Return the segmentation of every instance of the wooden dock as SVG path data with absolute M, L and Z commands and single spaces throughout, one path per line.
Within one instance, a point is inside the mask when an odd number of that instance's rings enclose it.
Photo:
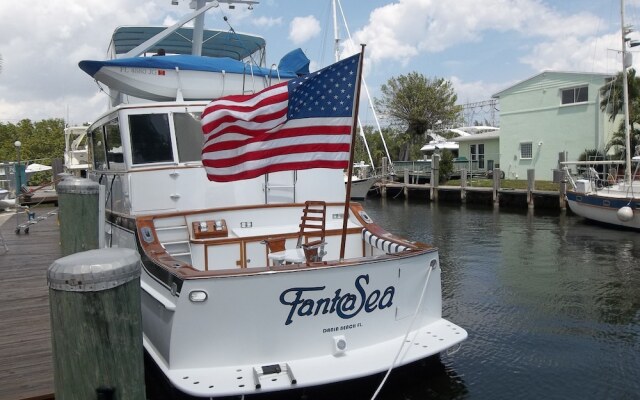
M 60 257 L 59 233 L 57 215 L 52 215 L 30 226 L 29 234 L 15 234 L 16 224 L 26 222 L 27 218 L 26 213 L 2 212 L 0 216 L 0 232 L 8 248 L 7 252 L 0 243 L 0 314 L 0 379 L 0 400 L 37 400 L 53 399 L 53 369 L 50 330 L 48 293 L 46 271 L 53 261 Z M 35 213 L 36 217 L 41 216 L 55 208 L 49 207 L 35 207 L 30 210 Z
M 402 194 L 405 199 L 412 197 L 423 199 L 429 201 L 441 201 L 453 203 L 464 203 L 493 204 L 500 207 L 529 208 L 537 208 L 561 210 L 565 210 L 564 196 L 558 191 L 551 191 L 530 189 L 510 189 L 495 187 L 449 186 L 441 185 L 434 187 L 428 183 L 424 184 L 407 184 L 400 182 L 383 182 L 377 184 L 378 190 L 384 198 L 388 193 L 395 198 Z

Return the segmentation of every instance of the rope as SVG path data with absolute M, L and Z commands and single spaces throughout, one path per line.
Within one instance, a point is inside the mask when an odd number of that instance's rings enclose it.
M 428 274 L 423 287 L 422 292 L 417 305 L 413 316 L 410 324 L 407 330 L 399 348 L 394 358 L 383 379 L 375 392 L 371 398 L 371 400 L 375 400 L 384 385 L 395 365 L 404 347 L 408 337 L 411 331 L 416 319 L 423 301 L 424 296 L 426 292 L 430 278 L 431 273 L 437 264 L 432 264 L 429 268 Z M 413 338 L 409 343 L 410 346 L 413 342 Z

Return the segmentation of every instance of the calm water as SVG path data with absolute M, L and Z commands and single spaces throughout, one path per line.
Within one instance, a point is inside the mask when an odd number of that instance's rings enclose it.
M 617 231 L 586 223 L 576 216 L 534 214 L 526 211 L 510 212 L 503 210 L 374 198 L 366 201 L 365 208 L 374 220 L 389 230 L 414 240 L 435 244 L 439 248 L 442 268 L 444 316 L 465 328 L 470 335 L 458 352 L 401 368 L 393 372 L 378 399 L 639 399 L 640 392 L 640 233 Z M 381 380 L 380 376 L 308 390 L 250 397 L 265 399 L 366 399 L 371 397 Z

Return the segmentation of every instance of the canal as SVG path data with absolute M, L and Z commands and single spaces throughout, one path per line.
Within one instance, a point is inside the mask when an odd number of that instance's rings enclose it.
M 511 211 L 484 206 L 479 207 L 374 198 L 363 203 L 372 219 L 390 231 L 414 240 L 433 244 L 439 248 L 442 272 L 444 316 L 467 330 L 470 336 L 454 354 L 447 354 L 395 370 L 378 398 L 391 400 L 426 399 L 628 399 L 640 397 L 640 233 L 619 231 L 587 223 L 582 218 L 558 213 L 546 214 L 525 210 Z M 258 399 L 369 399 L 383 377 L 377 376 L 319 388 L 249 397 Z

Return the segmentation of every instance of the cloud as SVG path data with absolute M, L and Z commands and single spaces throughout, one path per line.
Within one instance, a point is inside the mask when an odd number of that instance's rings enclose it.
M 100 92 L 92 79 L 78 68 L 78 61 L 85 59 L 106 59 L 107 47 L 114 29 L 119 26 L 132 25 L 170 25 L 190 11 L 185 0 L 181 2 L 179 7 L 171 6 L 169 1 L 129 0 L 111 0 L 107 2 L 100 0 L 48 0 L 39 2 L 38 6 L 20 1 L 0 1 L 0 52 L 3 58 L 3 67 L 0 73 L 0 121 L 13 121 L 25 118 L 67 117 L 67 108 L 71 124 L 85 122 L 106 110 L 107 96 Z M 231 20 L 239 23 L 250 15 L 244 6 L 234 10 L 223 9 Z M 220 18 L 222 7 L 208 12 L 207 18 Z
M 289 38 L 294 44 L 299 45 L 317 36 L 321 31 L 320 22 L 312 15 L 304 17 L 295 17 L 290 24 Z
M 483 0 L 480 6 L 477 0 L 458 0 L 454 2 L 444 2 L 437 0 L 401 0 L 375 9 L 370 15 L 367 25 L 354 34 L 354 42 L 367 44 L 368 57 L 373 61 L 394 60 L 406 65 L 415 57 L 424 52 L 437 53 L 461 44 L 469 44 L 482 41 L 484 35 L 491 32 L 510 32 L 527 38 L 538 37 L 545 38 L 586 37 L 594 34 L 597 27 L 603 25 L 598 17 L 585 13 L 573 15 L 565 15 L 537 0 Z
M 97 92 L 95 83 L 78 68 L 77 64 L 80 59 L 105 59 L 108 42 L 114 26 L 147 23 L 163 14 L 162 9 L 147 1 L 112 0 L 107 3 L 97 0 L 88 0 L 81 2 L 50 0 L 36 7 L 25 2 L 0 2 L 0 50 L 4 59 L 3 71 L 0 75 L 0 120 L 13 120 L 26 117 L 53 116 L 66 117 L 68 104 L 72 117 L 84 121 L 88 117 L 78 115 L 73 111 L 76 107 L 84 109 L 88 101 L 82 97 Z
M 529 65 L 536 71 L 549 70 L 614 73 L 621 70 L 621 60 L 619 52 L 611 49 L 620 48 L 620 33 L 608 34 L 597 37 L 586 37 L 580 38 L 572 36 L 559 37 L 553 41 L 545 41 L 535 45 L 529 54 L 519 59 L 523 63 Z M 633 64 L 638 68 L 638 61 Z
M 515 83 L 516 82 L 506 83 L 488 83 L 481 80 L 466 82 L 457 76 L 453 76 L 449 79 L 454 86 L 458 99 L 458 104 L 463 104 L 477 102 L 486 100 L 490 95 L 495 93 Z
M 276 26 L 278 26 L 282 24 L 282 17 L 273 18 L 269 17 L 261 16 L 262 17 L 252 19 L 251 22 L 254 26 L 261 27 L 270 28 Z

